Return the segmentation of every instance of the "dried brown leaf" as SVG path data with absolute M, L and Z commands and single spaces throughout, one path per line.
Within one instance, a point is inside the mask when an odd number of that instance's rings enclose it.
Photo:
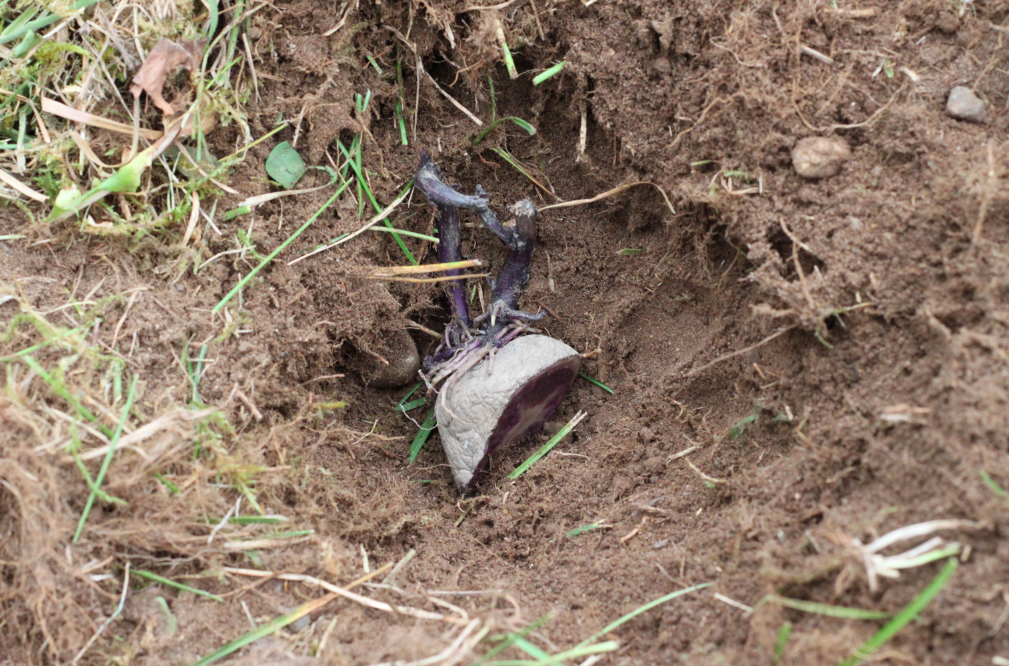
M 142 91 L 146 91 L 156 106 L 167 116 L 173 116 L 177 111 L 163 96 L 163 88 L 167 77 L 173 75 L 183 68 L 190 72 L 197 66 L 201 57 L 204 43 L 191 40 L 182 40 L 177 43 L 163 38 L 150 52 L 134 78 L 131 87 L 131 93 L 138 98 Z

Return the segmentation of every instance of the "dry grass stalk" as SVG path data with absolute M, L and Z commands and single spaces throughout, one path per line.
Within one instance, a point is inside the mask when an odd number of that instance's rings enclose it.
M 236 575 L 276 578 L 282 580 L 301 582 L 314 587 L 321 587 L 335 595 L 343 597 L 360 604 L 381 611 L 414 617 L 418 619 L 441 621 L 454 624 L 464 624 L 468 622 L 468 618 L 448 616 L 444 614 L 403 606 L 396 606 L 368 598 L 309 575 L 289 573 L 277 573 L 255 570 L 225 567 L 223 571 Z

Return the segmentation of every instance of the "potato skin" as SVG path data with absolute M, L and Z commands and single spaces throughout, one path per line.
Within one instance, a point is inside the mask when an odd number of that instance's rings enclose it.
M 469 493 L 487 464 L 490 453 L 540 429 L 545 421 L 552 417 L 578 372 L 580 357 L 576 351 L 561 341 L 542 335 L 526 335 L 518 338 L 496 352 L 492 373 L 489 360 L 484 360 L 447 388 L 445 398 L 436 402 L 436 413 L 440 435 L 458 490 Z

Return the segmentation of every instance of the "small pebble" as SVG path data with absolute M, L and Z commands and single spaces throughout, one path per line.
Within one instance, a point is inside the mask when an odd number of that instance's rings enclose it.
M 946 114 L 956 119 L 976 123 L 980 123 L 985 120 L 987 113 L 985 103 L 968 88 L 963 86 L 956 86 L 950 92 L 946 106 Z
M 813 179 L 828 178 L 834 176 L 840 171 L 841 165 L 851 157 L 850 149 L 844 141 L 835 138 L 819 137 L 808 137 L 799 141 L 791 151 L 792 163 L 797 173 L 804 178 Z
M 291 624 L 291 628 L 296 632 L 300 632 L 307 628 L 310 624 L 311 620 L 310 616 L 306 615 L 296 620 Z

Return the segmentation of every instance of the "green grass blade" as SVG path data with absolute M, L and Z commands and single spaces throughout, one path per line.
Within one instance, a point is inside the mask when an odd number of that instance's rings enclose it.
M 218 0 L 207 0 L 206 4 L 208 9 L 208 24 L 206 36 L 213 39 L 217 33 L 217 31 L 219 20 L 219 4 Z
M 523 637 L 518 637 L 514 642 L 514 647 L 526 653 L 534 659 L 539 660 L 548 659 L 550 655 L 540 648 Z
M 841 662 L 838 666 L 854 666 L 864 660 L 872 653 L 888 641 L 922 612 L 931 601 L 946 585 L 958 567 L 958 559 L 950 558 L 946 565 L 927 587 L 874 635 L 855 651 L 855 655 Z
M 568 531 L 565 535 L 569 538 L 574 538 L 581 535 L 600 528 L 600 524 L 598 522 L 594 522 L 573 529 Z
M 407 134 L 406 124 L 403 115 L 403 107 L 402 102 L 397 102 L 395 109 L 395 114 L 400 132 L 401 143 L 404 147 L 409 145 Z
M 242 29 L 240 18 L 244 13 L 245 9 L 245 4 L 244 0 L 238 0 L 233 3 L 232 14 L 233 19 L 230 25 L 234 26 L 230 31 L 228 37 L 228 43 L 225 60 L 230 61 L 234 55 L 236 48 L 239 35 Z
M 358 183 L 363 192 L 367 197 L 377 213 L 381 214 L 384 210 L 374 196 L 364 176 L 362 167 L 360 163 L 360 150 L 358 150 L 356 162 L 352 157 L 352 153 L 338 140 L 337 145 L 348 161 L 357 178 Z M 393 236 L 401 250 L 410 262 L 414 265 L 418 265 L 419 263 L 412 253 L 407 247 L 398 233 L 393 232 Z M 390 220 L 386 219 L 382 222 L 388 229 L 394 229 Z M 408 190 L 412 185 L 412 180 L 404 187 L 404 192 Z
M 267 636 L 288 625 L 305 615 L 304 605 L 292 612 L 274 619 L 249 632 L 225 645 L 206 657 L 196 662 L 191 666 L 206 666 L 239 650 L 247 645 Z M 305 606 L 315 603 L 311 602 Z
M 784 623 L 779 631 L 774 650 L 774 656 L 772 662 L 772 666 L 778 666 L 784 655 L 785 648 L 793 626 L 790 622 Z
M 232 219 L 238 216 L 247 214 L 251 212 L 252 208 L 248 206 L 243 206 L 226 212 L 224 216 L 224 220 L 227 221 Z
M 1004 498 L 1009 497 L 1009 493 L 1000 486 L 984 469 L 980 469 L 979 474 L 983 482 L 997 495 Z
M 585 412 L 579 412 L 559 431 L 552 437 L 537 451 L 511 473 L 506 478 L 512 479 L 516 479 L 530 468 L 545 455 L 580 423 L 585 416 Z
M 492 114 L 491 116 L 492 122 L 496 119 L 496 113 L 497 109 L 496 104 L 496 96 L 492 76 L 488 73 L 488 82 L 490 94 L 490 99 Z
M 406 403 L 402 404 L 398 407 L 401 411 L 406 412 L 426 404 L 426 398 L 420 398 Z
M 135 398 L 136 388 L 139 376 L 134 375 L 128 394 L 126 403 L 116 429 L 111 438 L 109 446 L 99 472 L 95 481 L 95 487 L 100 488 L 110 465 L 127 419 Z M 97 495 L 94 487 L 90 494 L 73 538 L 73 543 L 77 543 Z
M 389 227 L 382 227 L 374 226 L 369 230 L 373 231 L 389 233 L 415 238 L 438 244 L 439 240 L 435 237 L 416 232 Z
M 534 661 L 524 660 L 508 660 L 489 662 L 489 666 L 551 666 L 571 660 L 578 659 L 591 655 L 615 651 L 619 648 L 619 643 L 615 641 L 605 641 L 600 643 L 576 647 L 566 651 Z
M 614 394 L 616 392 L 614 390 L 598 380 L 594 378 L 583 373 L 579 373 L 579 377 L 583 378 L 593 384 L 610 394 Z
M 957 555 L 960 551 L 961 547 L 959 543 L 953 543 L 944 548 L 926 553 L 910 559 L 905 559 L 898 562 L 889 561 L 889 566 L 896 569 L 903 569 L 919 567 L 934 561 L 948 557 Z
M 53 337 L 31 346 L 20 350 L 9 355 L 0 357 L 0 362 L 6 362 L 20 357 L 27 356 L 39 350 L 61 341 L 65 338 L 75 335 L 79 335 L 82 330 L 78 328 L 73 329 L 60 329 L 53 334 Z
M 147 571 L 131 569 L 131 573 L 150 580 L 187 592 L 213 599 L 220 602 L 225 601 L 222 597 L 172 580 Z
M 78 415 L 93 423 L 107 436 L 111 436 L 113 432 L 99 422 L 98 418 L 86 408 L 73 396 L 69 392 L 61 382 L 57 380 L 51 375 L 31 356 L 25 356 L 23 359 L 25 363 L 43 379 L 57 395 L 63 398 L 74 408 Z
M 437 424 L 434 407 L 432 408 L 425 419 L 420 429 L 412 441 L 409 452 L 409 462 L 413 463 Z
M 315 213 L 296 231 L 269 254 L 247 275 L 240 280 L 230 292 L 211 310 L 212 314 L 217 314 L 257 273 L 270 262 L 313 223 L 329 206 L 333 204 L 346 188 L 349 183 L 342 184 L 324 205 Z
M 534 126 L 520 118 L 511 116 L 505 117 L 495 120 L 476 137 L 472 144 L 475 147 L 492 131 L 507 120 L 512 122 L 525 131 L 531 136 L 535 135 L 537 132 Z
M 192 395 L 191 399 L 193 403 L 202 404 L 202 398 L 199 393 L 198 388 L 202 376 L 203 368 L 203 364 L 205 360 L 207 351 L 207 345 L 202 345 L 201 350 L 194 369 L 190 377 L 190 381 L 192 386 Z
M 554 65 L 538 75 L 534 77 L 532 81 L 534 86 L 537 86 L 548 80 L 562 71 L 567 62 L 562 61 Z
M 5 44 L 18 39 L 29 32 L 40 30 L 60 20 L 61 16 L 47 13 L 47 15 L 25 23 L 18 28 L 0 37 L 0 45 Z M 86 8 L 98 2 L 98 0 L 79 0 L 69 7 L 71 11 L 78 11 Z
M 587 645 L 617 628 L 641 614 L 655 607 L 665 603 L 683 595 L 703 589 L 713 585 L 713 583 L 702 583 L 666 595 L 646 604 L 623 616 L 587 639 L 581 642 L 578 647 Z
M 505 39 L 503 31 L 499 28 L 498 32 L 501 51 L 510 79 L 516 79 L 519 75 L 511 51 Z
M 514 644 L 519 640 L 542 627 L 550 619 L 550 615 L 548 614 L 540 617 L 519 631 L 492 637 L 493 640 L 500 640 L 499 644 L 497 645 L 475 662 L 471 662 L 470 666 L 481 666 L 488 663 L 493 663 L 488 661 Z
M 417 382 L 411 389 L 397 404 L 397 409 L 400 409 L 419 388 L 423 386 L 423 382 Z
M 179 491 L 178 487 L 174 484 L 166 479 L 163 475 L 159 473 L 155 473 L 154 476 L 157 479 L 168 489 L 169 493 L 173 495 L 178 493 Z
M 870 620 L 887 619 L 891 617 L 890 613 L 847 607 L 837 606 L 816 602 L 792 599 L 772 594 L 765 597 L 765 601 L 809 613 L 832 617 L 859 620 Z
M 125 505 L 128 503 L 123 499 L 111 496 L 96 485 L 83 461 L 79 457 L 77 449 L 79 442 L 75 440 L 74 445 L 68 447 L 69 452 L 90 490 L 96 494 L 97 498 L 104 502 L 121 504 Z
M 491 149 L 529 180 L 535 184 L 537 184 L 537 182 L 527 169 L 518 162 L 505 148 L 496 147 Z
M 287 522 L 287 517 L 276 515 L 267 515 L 265 516 L 234 516 L 229 519 L 229 523 L 242 525 L 257 524 L 278 524 Z
M 0 33 L 0 38 L 6 37 L 14 32 L 22 29 L 26 24 L 37 16 L 40 11 L 44 11 L 39 7 L 28 7 L 5 28 Z M 45 12 L 45 17 L 49 16 L 48 12 Z

